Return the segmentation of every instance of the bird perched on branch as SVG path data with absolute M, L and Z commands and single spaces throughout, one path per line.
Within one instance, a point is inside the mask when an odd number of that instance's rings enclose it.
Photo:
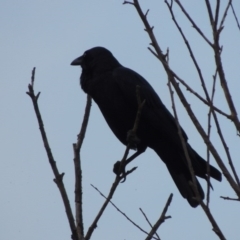
M 138 103 L 136 95 L 136 87 L 140 86 L 140 98 L 146 101 L 142 110 L 136 134 L 138 139 L 135 146 L 136 151 L 131 157 L 126 160 L 126 164 L 142 153 L 149 147 L 155 151 L 165 164 L 183 198 L 186 198 L 191 206 L 195 207 L 199 205 L 199 199 L 204 200 L 204 192 L 196 177 L 200 177 L 207 180 L 207 162 L 189 145 L 187 136 L 183 129 L 181 129 L 183 138 L 194 172 L 193 179 L 178 131 L 178 128 L 175 119 L 163 104 L 159 97 L 149 83 L 140 75 L 132 70 L 125 67 L 120 64 L 110 51 L 102 47 L 95 47 L 88 50 L 80 57 L 74 60 L 70 65 L 80 65 L 82 68 L 82 73 L 80 79 L 80 84 L 84 92 L 90 95 L 97 104 L 101 111 L 108 125 L 115 135 L 124 145 L 128 145 L 127 136 L 128 132 L 133 128 L 138 108 Z M 214 167 L 209 165 L 209 175 L 216 180 L 221 181 L 221 173 Z

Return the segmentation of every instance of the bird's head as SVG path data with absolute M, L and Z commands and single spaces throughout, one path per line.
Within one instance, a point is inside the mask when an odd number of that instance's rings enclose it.
M 104 72 L 112 69 L 120 65 L 118 61 L 115 58 L 110 51 L 105 48 L 101 47 L 94 47 L 84 52 L 84 54 L 73 61 L 72 61 L 71 65 L 76 66 L 81 66 L 83 70 L 88 72 L 97 73 Z

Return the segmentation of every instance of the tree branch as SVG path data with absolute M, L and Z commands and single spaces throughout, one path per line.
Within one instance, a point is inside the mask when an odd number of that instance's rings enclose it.
M 55 177 L 54 181 L 56 184 L 60 192 L 64 205 L 68 220 L 72 234 L 72 239 L 74 240 L 78 240 L 76 229 L 72 212 L 68 197 L 64 186 L 63 179 L 64 173 L 59 173 L 58 169 L 50 148 L 42 119 L 40 111 L 38 105 L 38 99 L 40 95 L 40 91 L 36 96 L 34 90 L 35 72 L 35 68 L 33 68 L 32 73 L 31 79 L 31 83 L 28 86 L 29 91 L 27 93 L 30 97 L 32 101 L 35 112 L 39 126 L 40 131 L 44 145 L 48 158 L 50 164 Z
M 93 222 L 89 228 L 87 233 L 85 237 L 85 240 L 89 240 L 94 230 L 97 226 L 97 222 L 98 222 L 103 213 L 113 196 L 113 195 L 119 184 L 122 179 L 125 181 L 127 175 L 128 175 L 137 169 L 135 167 L 125 173 L 121 176 L 117 175 L 116 176 L 114 183 L 113 183 L 107 198 L 106 199 L 106 200 L 102 206 L 96 217 Z M 136 96 L 138 103 L 138 110 L 136 116 L 136 117 L 132 131 L 135 135 L 137 130 L 139 122 L 142 109 L 144 105 L 145 101 L 141 102 L 140 95 L 140 90 L 139 86 L 136 86 Z M 131 143 L 128 143 L 128 144 L 124 153 L 124 155 L 120 163 L 120 170 L 126 160 L 129 153 L 130 147 L 131 147 Z
M 151 240 L 152 237 L 156 232 L 159 227 L 166 219 L 171 218 L 171 216 L 166 216 L 167 211 L 169 206 L 170 206 L 173 196 L 173 194 L 171 193 L 167 201 L 160 217 L 153 227 L 148 236 L 145 240 Z
M 141 231 L 147 235 L 148 235 L 148 232 L 143 229 L 137 224 L 132 220 L 123 212 L 111 201 L 109 201 L 115 209 L 119 212 L 131 223 Z M 91 185 L 100 195 L 106 199 L 108 198 L 98 189 L 98 188 L 91 184 Z M 153 237 L 153 239 L 159 240 L 157 238 Z
M 215 148 L 212 143 L 208 138 L 206 133 L 200 124 L 198 120 L 192 110 L 189 103 L 187 101 L 177 82 L 176 81 L 176 75 L 172 70 L 168 64 L 162 51 L 156 39 L 152 29 L 149 24 L 143 13 L 137 0 L 134 0 L 134 6 L 143 22 L 146 30 L 151 40 L 151 44 L 154 48 L 155 49 L 157 58 L 159 59 L 163 66 L 167 74 L 170 81 L 174 87 L 180 99 L 188 114 L 199 133 L 203 139 L 206 145 L 208 145 L 211 153 L 214 157 L 215 159 L 229 183 L 239 197 L 240 197 L 240 190 L 238 186 L 232 177 Z
M 73 144 L 74 158 L 75 178 L 75 209 L 76 221 L 77 231 L 79 239 L 82 239 L 84 235 L 83 213 L 82 204 L 82 173 L 80 156 L 80 152 L 85 135 L 87 127 L 90 114 L 91 104 L 91 98 L 88 94 L 87 96 L 87 100 L 85 109 L 85 113 L 83 119 L 83 120 L 77 142 Z

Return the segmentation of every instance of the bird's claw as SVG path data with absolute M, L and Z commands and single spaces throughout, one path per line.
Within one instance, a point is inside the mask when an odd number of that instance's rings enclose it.
M 118 161 L 114 164 L 113 168 L 113 172 L 121 179 L 121 183 L 125 182 L 126 180 L 127 175 L 131 173 L 137 169 L 137 167 L 134 167 L 126 172 L 125 168 L 126 166 L 125 164 L 120 161 Z
M 113 171 L 119 178 L 124 179 L 120 182 L 124 182 L 126 181 L 126 177 L 125 164 L 120 161 L 118 161 L 114 164 L 113 169 Z

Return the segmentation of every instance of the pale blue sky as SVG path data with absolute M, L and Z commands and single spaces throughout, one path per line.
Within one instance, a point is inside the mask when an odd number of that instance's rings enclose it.
M 10 0 L 1 2 L 0 15 L 0 56 L 1 70 L 0 87 L 1 131 L 0 184 L 1 193 L 0 204 L 0 240 L 29 240 L 56 239 L 61 240 L 70 239 L 70 231 L 59 192 L 53 181 L 53 175 L 43 146 L 31 100 L 25 93 L 30 79 L 32 68 L 36 66 L 36 76 L 35 91 L 41 91 L 39 104 L 52 151 L 60 172 L 65 172 L 64 182 L 74 210 L 74 176 L 72 143 L 76 141 L 85 106 L 86 97 L 79 87 L 79 78 L 81 71 L 78 67 L 70 67 L 70 62 L 88 49 L 95 46 L 103 46 L 109 49 L 122 64 L 136 71 L 148 80 L 158 93 L 170 111 L 171 105 L 167 84 L 167 77 L 161 65 L 147 49 L 149 45 L 149 38 L 143 29 L 143 25 L 134 8 L 129 5 L 122 5 L 122 1 L 48 1 Z M 157 220 L 170 193 L 174 194 L 173 201 L 167 214 L 173 216 L 161 226 L 158 232 L 161 238 L 166 240 L 179 239 L 218 239 L 201 208 L 192 209 L 180 195 L 163 163 L 150 148 L 132 164 L 139 167 L 118 189 L 112 201 L 134 221 L 148 231 L 149 227 L 139 210 L 141 206 L 153 224 Z M 113 164 L 122 157 L 125 148 L 112 134 L 95 103 L 93 103 L 88 129 L 82 152 L 84 216 L 85 231 L 92 222 L 104 200 L 89 184 L 95 185 L 106 195 L 115 177 L 112 171 Z M 183 42 L 172 21 L 164 1 L 140 1 L 144 10 L 150 9 L 149 18 L 160 44 L 165 52 L 168 46 L 170 50 L 170 63 L 173 69 L 203 96 L 198 77 Z M 220 42 L 224 45 L 223 61 L 229 86 L 238 111 L 240 111 L 239 101 L 240 75 L 239 67 L 240 57 L 240 34 L 230 10 Z M 211 210 L 227 239 L 238 239 L 240 234 L 239 225 L 239 203 L 221 200 L 219 196 L 235 196 L 224 177 L 222 183 L 213 181 L 214 191 L 211 196 Z M 109 204 L 91 239 L 122 240 L 144 239 L 145 235 L 133 226 Z M 183 25 L 183 29 L 189 38 L 202 70 L 208 86 L 211 86 L 214 69 L 213 54 L 206 44 L 198 35 L 176 7 L 176 15 Z M 206 157 L 206 148 L 181 105 L 176 97 L 181 125 L 187 133 L 191 144 L 201 156 Z M 227 142 L 239 174 L 239 138 L 233 124 L 221 117 L 222 131 L 226 136 Z M 187 0 L 185 5 L 211 40 L 211 33 L 205 6 L 197 1 Z M 187 92 L 187 96 L 193 109 L 206 130 L 208 109 Z M 217 87 L 216 105 L 228 112 L 219 83 Z M 216 134 L 214 134 L 213 141 L 222 156 L 226 158 Z M 240 5 L 234 0 L 236 13 L 240 19 Z M 203 187 L 207 188 L 205 182 L 201 181 Z

